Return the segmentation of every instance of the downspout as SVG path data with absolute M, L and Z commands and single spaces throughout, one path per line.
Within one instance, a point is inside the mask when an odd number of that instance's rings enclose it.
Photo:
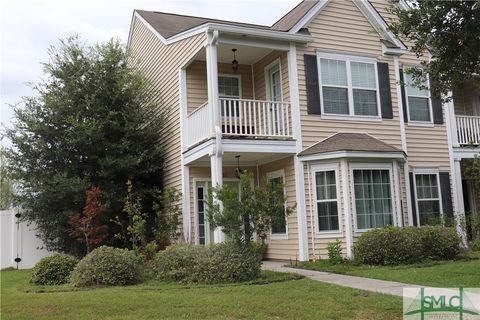
M 405 161 L 403 165 L 406 197 L 408 216 L 408 224 L 413 227 L 413 212 L 411 200 L 411 195 L 409 173 L 408 154 L 406 136 L 404 116 L 403 109 L 403 102 L 402 98 L 401 89 L 399 69 L 399 57 L 394 55 L 394 64 L 396 84 L 397 94 L 397 102 L 400 121 L 400 127 L 402 150 L 406 155 Z
M 309 189 L 309 198 L 310 216 L 311 222 L 310 220 L 311 235 L 312 247 L 312 251 L 313 261 L 316 261 L 315 248 L 315 237 L 314 232 L 315 232 L 314 228 L 313 217 L 313 211 L 312 190 L 312 185 L 310 168 L 310 164 L 308 161 L 307 166 L 307 177 Z

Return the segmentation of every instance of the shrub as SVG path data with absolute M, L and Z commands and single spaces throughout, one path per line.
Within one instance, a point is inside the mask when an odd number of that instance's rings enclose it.
M 338 239 L 334 242 L 329 242 L 327 246 L 328 255 L 330 263 L 336 264 L 341 263 L 343 259 L 341 250 L 341 246 L 342 244 L 340 239 Z
M 475 240 L 472 245 L 472 251 L 480 251 L 480 240 Z
M 409 227 L 404 228 L 388 226 L 382 229 L 375 229 L 367 231 L 359 237 L 355 245 L 355 257 L 360 263 L 376 265 L 393 265 L 414 263 L 420 261 L 423 257 L 423 248 L 421 240 L 419 236 L 419 228 Z
M 80 261 L 72 274 L 71 279 L 72 284 L 79 287 L 98 285 L 123 285 L 134 284 L 139 280 L 141 273 L 141 258 L 138 258 L 133 252 L 126 249 L 112 248 L 114 247 L 101 246 L 88 254 Z
M 61 253 L 57 253 L 55 254 L 41 259 L 35 266 L 32 271 L 31 282 L 38 285 L 56 285 L 60 284 L 67 283 L 71 274 L 78 262 L 78 261 L 75 257 Z
M 434 226 L 426 226 L 419 228 L 423 249 L 424 257 L 436 260 L 444 260 L 456 258 L 460 252 L 460 239 L 455 229 L 450 227 Z
M 260 275 L 261 259 L 258 254 L 250 247 L 242 246 L 231 243 L 223 243 L 214 245 L 204 246 L 179 244 L 170 246 L 165 250 L 158 253 L 155 258 L 154 265 L 154 271 L 158 279 L 192 283 L 203 283 L 207 284 L 218 283 L 229 283 L 246 281 L 254 279 Z

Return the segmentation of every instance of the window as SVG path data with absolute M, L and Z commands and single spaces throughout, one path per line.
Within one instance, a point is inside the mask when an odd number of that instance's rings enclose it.
M 330 115 L 346 115 L 364 117 L 378 117 L 380 113 L 379 110 L 379 94 L 376 65 L 376 61 L 372 59 L 339 55 L 323 54 L 319 53 L 320 79 L 323 114 Z
M 280 59 L 278 59 L 272 63 L 265 68 L 266 82 L 267 99 L 271 101 L 280 102 L 282 101 L 282 89 L 281 74 Z M 276 135 L 285 134 L 284 129 L 282 118 L 285 113 L 283 104 L 279 103 L 271 103 L 268 108 L 267 121 L 268 122 L 267 126 L 273 130 L 273 134 Z
M 286 217 L 283 219 L 274 223 L 272 223 L 271 228 L 271 238 L 273 239 L 278 238 L 285 239 L 285 238 L 287 234 L 287 230 Z M 267 178 L 270 183 L 274 186 L 283 185 L 284 183 L 284 174 L 283 170 L 278 170 L 280 171 L 271 172 L 267 174 Z
M 274 63 L 274 65 L 270 67 L 269 68 L 267 72 L 268 76 L 267 80 L 269 93 L 269 100 L 274 101 L 282 101 L 282 90 L 280 66 L 279 63 Z
M 219 97 L 222 98 L 227 98 L 225 97 L 234 98 L 240 98 L 240 78 L 237 76 L 229 76 L 225 75 L 223 76 L 219 76 L 218 79 L 218 85 Z
M 197 186 L 197 203 L 198 225 L 198 234 L 199 244 L 203 244 L 202 245 L 206 244 L 206 236 L 205 205 L 205 198 L 206 200 L 205 190 L 204 186 Z
M 421 174 L 415 174 L 416 199 L 417 203 L 417 209 L 420 225 L 430 224 L 432 218 L 433 219 L 440 216 L 441 209 L 441 205 L 438 181 L 438 177 L 437 173 L 423 173 Z
M 392 203 L 390 176 L 390 170 L 368 169 L 362 169 L 360 170 L 353 170 L 355 201 L 357 229 L 365 229 L 378 228 L 393 224 Z
M 408 110 L 409 120 L 415 122 L 415 121 L 422 122 L 431 122 L 431 114 L 430 97 L 429 90 L 425 89 L 421 89 L 413 86 L 413 79 L 412 75 L 405 72 L 405 81 L 406 85 L 405 90 L 406 90 Z M 426 80 L 422 85 L 428 87 Z
M 336 170 L 329 170 L 327 171 L 319 171 L 315 172 L 315 197 L 318 222 L 318 232 L 339 231 L 338 203 L 337 196 Z

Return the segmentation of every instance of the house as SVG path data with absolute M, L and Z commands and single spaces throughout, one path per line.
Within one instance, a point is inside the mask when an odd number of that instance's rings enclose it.
M 256 25 L 158 12 L 134 10 L 128 44 L 134 66 L 145 73 L 161 96 L 162 104 L 171 108 L 168 124 L 171 133 L 162 140 L 166 149 L 165 184 L 183 191 L 183 237 L 189 243 L 206 244 L 225 240 L 221 230 L 210 228 L 205 216 L 204 200 L 209 186 L 227 184 L 238 186 L 237 167 L 253 173 L 253 184 L 269 178 L 284 183 L 287 201 L 297 209 L 282 224 L 273 226 L 268 239 L 267 258 L 304 260 L 326 256 L 327 243 L 341 238 L 345 256 L 351 257 L 355 240 L 364 230 L 388 225 L 424 225 L 429 217 L 445 213 L 449 216 L 465 214 L 460 161 L 479 152 L 480 96 L 467 86 L 454 93 L 454 101 L 447 103 L 430 96 L 430 92 L 409 86 L 409 75 L 403 70 L 422 61 L 407 51 L 407 45 L 387 31 L 386 21 L 392 18 L 386 0 L 355 1 L 345 0 L 319 0 L 302 2 L 271 26 Z M 464 148 L 473 142 L 476 148 Z

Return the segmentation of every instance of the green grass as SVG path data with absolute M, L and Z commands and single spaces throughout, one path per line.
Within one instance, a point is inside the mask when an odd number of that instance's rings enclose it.
M 412 284 L 437 287 L 478 287 L 480 284 L 480 259 L 477 256 L 473 257 L 465 257 L 461 259 L 453 261 L 445 261 L 427 262 L 411 265 L 396 266 L 392 267 L 384 266 L 374 266 L 356 265 L 353 263 L 343 263 L 335 265 L 330 264 L 327 260 L 321 260 L 314 262 L 303 262 L 299 264 L 300 268 L 331 272 L 377 279 L 394 281 Z
M 371 293 L 322 283 L 292 275 L 266 272 L 261 279 L 245 284 L 221 285 L 210 286 L 184 285 L 152 281 L 139 285 L 123 287 L 110 287 L 82 290 L 76 290 L 68 285 L 49 287 L 32 286 L 29 282 L 30 271 L 1 271 L 1 319 L 113 319 L 137 319 L 180 318 L 197 319 L 201 318 L 256 319 L 274 319 L 293 318 L 316 319 L 401 319 L 402 300 L 397 297 Z

